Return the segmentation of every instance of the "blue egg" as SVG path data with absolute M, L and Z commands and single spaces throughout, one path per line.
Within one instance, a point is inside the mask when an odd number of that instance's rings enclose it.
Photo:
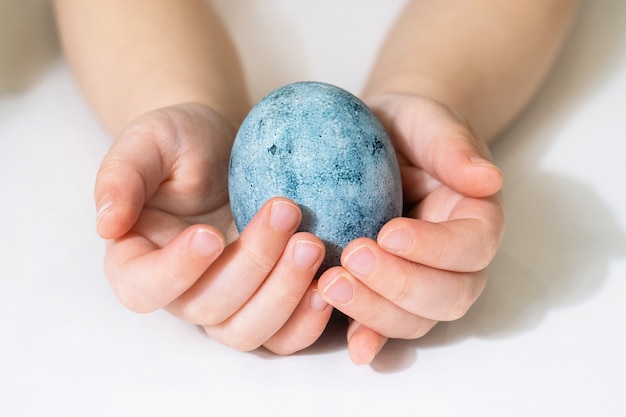
M 379 230 L 387 221 L 402 214 L 402 190 L 397 158 L 389 137 L 378 120 L 367 106 L 355 96 L 336 86 L 318 82 L 298 82 L 277 89 L 261 100 L 248 114 L 237 133 L 231 155 L 229 171 L 229 190 L 231 207 L 237 228 L 241 232 L 266 201 L 275 196 L 287 197 L 298 203 L 302 210 L 303 217 L 299 230 L 315 233 L 325 244 L 327 254 L 320 271 L 339 264 L 341 250 L 352 240 L 359 237 L 376 238 Z

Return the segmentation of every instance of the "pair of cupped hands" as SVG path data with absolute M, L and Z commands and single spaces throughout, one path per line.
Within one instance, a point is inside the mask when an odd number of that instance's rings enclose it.
M 117 138 L 100 166 L 95 187 L 98 234 L 106 240 L 105 272 L 116 296 L 125 307 L 140 313 L 162 308 L 183 320 L 201 326 L 212 339 L 245 352 L 262 346 L 277 354 L 290 354 L 312 345 L 323 332 L 335 308 L 350 318 L 347 333 L 349 356 L 356 365 L 371 362 L 389 338 L 416 339 L 427 333 L 438 322 L 461 318 L 478 297 L 486 284 L 486 268 L 497 251 L 503 231 L 503 211 L 499 193 L 503 174 L 492 164 L 486 144 L 475 137 L 465 121 L 443 105 L 423 97 L 396 94 L 371 97 L 366 101 L 389 133 L 399 160 L 405 208 L 404 216 L 390 221 L 381 229 L 376 241 L 364 238 L 354 240 L 342 251 L 341 264 L 315 277 L 324 256 L 324 245 L 318 237 L 308 232 L 296 232 L 302 215 L 297 203 L 278 196 L 265 204 L 240 235 L 235 228 L 229 204 L 227 179 L 230 151 L 237 130 L 210 107 L 197 104 L 183 104 L 153 111 L 137 118 Z

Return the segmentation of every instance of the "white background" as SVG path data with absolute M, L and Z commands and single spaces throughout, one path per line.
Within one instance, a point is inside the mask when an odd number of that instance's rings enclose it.
M 332 328 L 310 349 L 289 357 L 277 357 L 263 351 L 240 353 L 218 345 L 196 328 L 161 312 L 141 316 L 123 309 L 113 297 L 102 271 L 103 244 L 94 232 L 95 214 L 91 195 L 96 169 L 110 142 L 89 112 L 52 40 L 49 10 L 38 1 L 0 0 L 0 155 L 0 416 L 247 416 L 251 415 L 318 416 L 383 416 L 408 415 L 439 416 L 626 416 L 626 161 L 626 2 L 603 0 L 584 3 L 579 20 L 559 62 L 539 96 L 493 147 L 495 159 L 505 173 L 506 234 L 500 252 L 490 268 L 490 281 L 482 297 L 462 320 L 441 324 L 419 341 L 391 341 L 371 366 L 355 367 L 349 362 L 342 328 Z M 359 93 L 382 37 L 404 1 L 218 1 L 219 6 L 241 50 L 254 99 L 283 84 L 298 80 L 328 81 Z

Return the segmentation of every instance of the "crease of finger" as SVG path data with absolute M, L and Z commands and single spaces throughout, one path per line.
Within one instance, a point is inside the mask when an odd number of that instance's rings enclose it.
M 346 314 L 371 327 L 378 328 L 374 323 L 382 321 L 385 315 L 396 314 L 388 303 L 413 315 L 436 321 L 447 321 L 460 318 L 476 300 L 484 288 L 486 280 L 486 270 L 471 272 L 459 272 L 434 268 L 389 254 L 372 242 L 369 247 L 377 260 L 376 268 L 367 274 L 351 279 L 351 286 L 355 294 L 349 304 L 335 304 Z M 332 279 L 332 275 L 322 276 L 321 286 Z M 350 277 L 345 273 L 343 277 Z
M 378 290 L 369 282 L 365 282 L 358 279 L 350 279 L 355 292 L 353 300 L 347 304 L 337 304 L 331 298 L 327 298 L 328 302 L 347 316 L 376 332 L 386 337 L 397 338 L 408 338 L 426 328 L 430 328 L 431 319 L 426 318 L 412 312 L 407 309 L 395 304 L 383 295 L 384 291 Z M 387 276 L 377 276 L 378 280 L 388 280 L 396 275 L 391 271 Z M 332 281 L 335 274 L 320 277 L 320 281 Z M 328 284 L 325 282 L 320 282 L 321 286 Z
M 307 292 L 297 307 L 283 326 L 268 339 L 264 344 L 267 349 L 279 355 L 286 355 L 294 353 L 310 346 L 318 340 L 324 331 L 330 319 L 332 312 L 332 308 L 326 308 L 321 311 L 311 307 L 312 303 L 311 299 L 317 291 L 316 287 L 316 283 L 312 283 Z
M 504 231 L 504 219 L 501 207 L 498 203 L 493 201 L 496 197 L 485 199 L 470 199 L 470 201 L 459 201 L 444 220 L 436 221 L 404 217 L 392 220 L 381 229 L 377 240 L 382 248 L 389 247 L 388 252 L 408 260 L 434 268 L 459 272 L 474 272 L 485 268 L 494 258 L 501 242 Z M 408 245 L 400 248 L 393 239 L 395 233 L 401 231 L 411 238 L 404 238 Z
M 215 325 L 224 321 L 241 309 L 256 292 L 275 268 L 292 234 L 288 232 L 278 232 L 269 225 L 270 208 L 278 199 L 274 199 L 267 202 L 246 226 L 237 240 L 228 245 L 222 254 L 190 290 L 186 292 L 170 307 L 174 314 L 187 320 L 202 325 Z
M 322 261 L 321 251 L 318 251 L 316 260 L 312 268 L 304 269 L 297 267 L 292 260 L 298 242 L 302 235 L 295 235 L 290 241 L 286 250 L 279 259 L 265 280 L 261 282 L 256 290 L 237 311 L 225 320 L 213 326 L 208 327 L 211 336 L 226 344 L 241 350 L 251 350 L 265 343 L 284 327 L 297 312 L 303 312 L 319 318 L 330 314 L 331 308 L 326 309 L 322 312 L 314 312 L 307 291 L 310 291 L 314 275 Z

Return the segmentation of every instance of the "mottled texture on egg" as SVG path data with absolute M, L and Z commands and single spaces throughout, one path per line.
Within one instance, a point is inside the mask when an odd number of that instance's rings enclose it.
M 327 254 L 321 270 L 337 265 L 342 248 L 353 239 L 360 237 L 375 238 L 382 225 L 402 213 L 402 193 L 398 162 L 390 140 L 382 126 L 367 106 L 352 94 L 335 86 L 317 82 L 299 82 L 279 88 L 262 99 L 249 113 L 238 131 L 231 154 L 229 177 L 229 189 L 231 206 L 237 228 L 241 231 L 267 200 L 276 196 L 288 197 L 298 203 L 304 215 L 299 230 L 312 232 L 325 242 Z

